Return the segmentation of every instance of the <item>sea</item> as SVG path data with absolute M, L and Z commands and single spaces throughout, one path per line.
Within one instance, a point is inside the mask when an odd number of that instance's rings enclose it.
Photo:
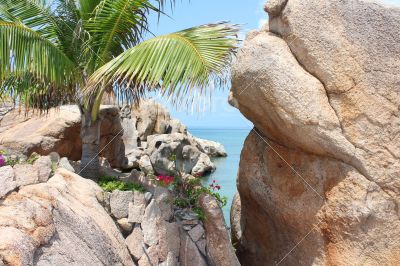
M 221 186 L 220 195 L 228 197 L 228 204 L 223 209 L 225 220 L 228 227 L 230 227 L 230 210 L 233 198 L 237 190 L 236 185 L 236 181 L 240 158 L 240 154 L 245 140 L 251 129 L 216 129 L 194 128 L 189 128 L 189 132 L 196 137 L 208 140 L 212 140 L 223 144 L 228 155 L 226 158 L 214 158 L 213 161 L 216 166 L 216 171 L 203 179 L 203 185 L 207 186 L 212 183 L 213 178 Z

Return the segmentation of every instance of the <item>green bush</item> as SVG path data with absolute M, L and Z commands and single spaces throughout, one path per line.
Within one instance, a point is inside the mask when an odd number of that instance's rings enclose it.
M 143 193 L 147 191 L 146 190 L 141 184 L 133 183 L 126 183 L 117 179 L 118 178 L 107 176 L 103 177 L 101 177 L 98 182 L 99 186 L 104 190 L 110 192 L 111 192 L 115 190 L 126 191 L 138 191 Z

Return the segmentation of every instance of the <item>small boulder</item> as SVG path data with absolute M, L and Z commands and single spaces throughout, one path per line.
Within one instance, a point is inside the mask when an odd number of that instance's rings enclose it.
M 133 224 L 129 222 L 127 218 L 124 218 L 117 220 L 119 227 L 124 236 L 128 235 L 132 232 L 133 226 Z
M 140 226 L 136 226 L 131 234 L 126 238 L 125 242 L 128 248 L 131 255 L 133 256 L 135 260 L 138 260 L 143 256 L 144 252 L 144 239 L 142 230 Z
M 150 246 L 142 256 L 138 263 L 139 266 L 153 266 L 158 265 L 159 261 L 158 255 L 157 248 L 156 246 Z
M 50 157 L 48 156 L 43 156 L 41 157 L 40 157 L 35 161 L 33 165 L 37 168 L 39 177 L 39 182 L 47 182 L 51 174 L 52 170 L 52 162 Z
M 144 241 L 147 245 L 152 246 L 158 244 L 159 240 L 159 236 L 158 231 L 163 222 L 162 215 L 161 211 L 156 201 L 152 200 L 145 210 L 145 212 L 142 223 L 142 227 L 144 236 Z
M 110 198 L 110 206 L 112 215 L 117 219 L 126 218 L 128 217 L 129 203 L 133 202 L 134 198 L 134 194 L 133 191 L 122 191 L 116 190 L 111 193 Z
M 188 232 L 189 235 L 194 242 L 196 242 L 201 239 L 204 235 L 205 232 L 203 226 L 199 224 L 196 226 Z
M 69 158 L 64 157 L 60 159 L 59 164 L 59 168 L 63 168 L 71 172 L 75 173 L 75 171 L 74 166 L 73 168 L 68 159 Z
M 215 157 L 225 157 L 228 155 L 227 154 L 223 145 L 219 143 L 214 141 L 206 140 L 198 138 L 194 138 L 196 142 L 200 145 L 203 150 L 208 156 Z
M 18 187 L 23 186 L 40 183 L 39 182 L 39 173 L 38 169 L 34 166 L 29 164 L 18 164 L 14 166 L 15 179 Z
M 175 255 L 171 252 L 169 252 L 167 256 L 167 257 L 166 261 L 163 262 L 158 265 L 160 266 L 178 266 L 179 264 L 177 259 Z
M 143 219 L 144 211 L 145 213 L 146 203 L 145 194 L 141 193 L 142 192 L 135 191 L 134 194 L 134 201 L 130 203 L 129 204 L 129 214 L 128 218 L 129 222 L 134 223 L 141 223 Z
M 14 171 L 12 167 L 10 166 L 5 166 L 0 168 L 0 198 L 4 197 L 6 195 L 17 187 L 17 183 L 15 182 Z
M 181 239 L 180 256 L 179 254 L 180 260 L 180 264 L 183 266 L 195 265 L 198 266 L 204 266 L 208 265 L 206 261 L 200 252 L 196 245 L 187 234 L 182 231 L 181 232 Z
M 161 261 L 166 261 L 168 256 L 168 254 L 172 253 L 175 257 L 179 256 L 180 244 L 179 228 L 178 224 L 174 222 L 170 223 L 166 222 L 167 223 L 163 223 L 163 226 L 159 228 L 159 240 L 158 249 L 159 253 L 158 254 Z
M 170 221 L 173 217 L 174 214 L 172 206 L 173 200 L 172 196 L 170 192 L 167 188 L 163 187 L 157 186 L 154 191 L 154 198 L 158 204 L 159 207 L 161 211 L 162 217 L 165 221 Z

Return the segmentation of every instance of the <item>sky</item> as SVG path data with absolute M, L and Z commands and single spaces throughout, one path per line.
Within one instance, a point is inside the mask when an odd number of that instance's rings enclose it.
M 167 13 L 170 17 L 161 17 L 159 23 L 157 17 L 153 17 L 150 21 L 150 31 L 156 35 L 166 34 L 199 25 L 204 24 L 222 21 L 228 21 L 235 24 L 240 24 L 241 30 L 240 38 L 243 39 L 247 31 L 258 28 L 259 24 L 267 20 L 267 15 L 263 10 L 264 0 L 177 0 L 173 12 L 167 9 Z M 167 103 L 161 99 L 156 100 L 167 106 L 173 117 L 178 119 L 191 128 L 251 128 L 252 124 L 244 118 L 236 108 L 231 107 L 228 103 L 229 85 L 226 88 L 214 89 L 212 95 L 211 101 L 199 110 L 182 109 Z

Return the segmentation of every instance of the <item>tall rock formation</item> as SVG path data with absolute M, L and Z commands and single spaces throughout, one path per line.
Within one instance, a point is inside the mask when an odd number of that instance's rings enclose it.
M 238 244 L 238 251 L 242 265 L 398 265 L 400 261 L 400 222 L 399 218 L 400 182 L 400 8 L 365 0 L 272 0 L 264 7 L 270 16 L 269 23 L 262 31 L 249 34 L 233 68 L 233 77 L 230 101 L 256 126 L 246 140 L 242 153 L 238 181 L 241 204 L 241 225 L 241 238 Z

